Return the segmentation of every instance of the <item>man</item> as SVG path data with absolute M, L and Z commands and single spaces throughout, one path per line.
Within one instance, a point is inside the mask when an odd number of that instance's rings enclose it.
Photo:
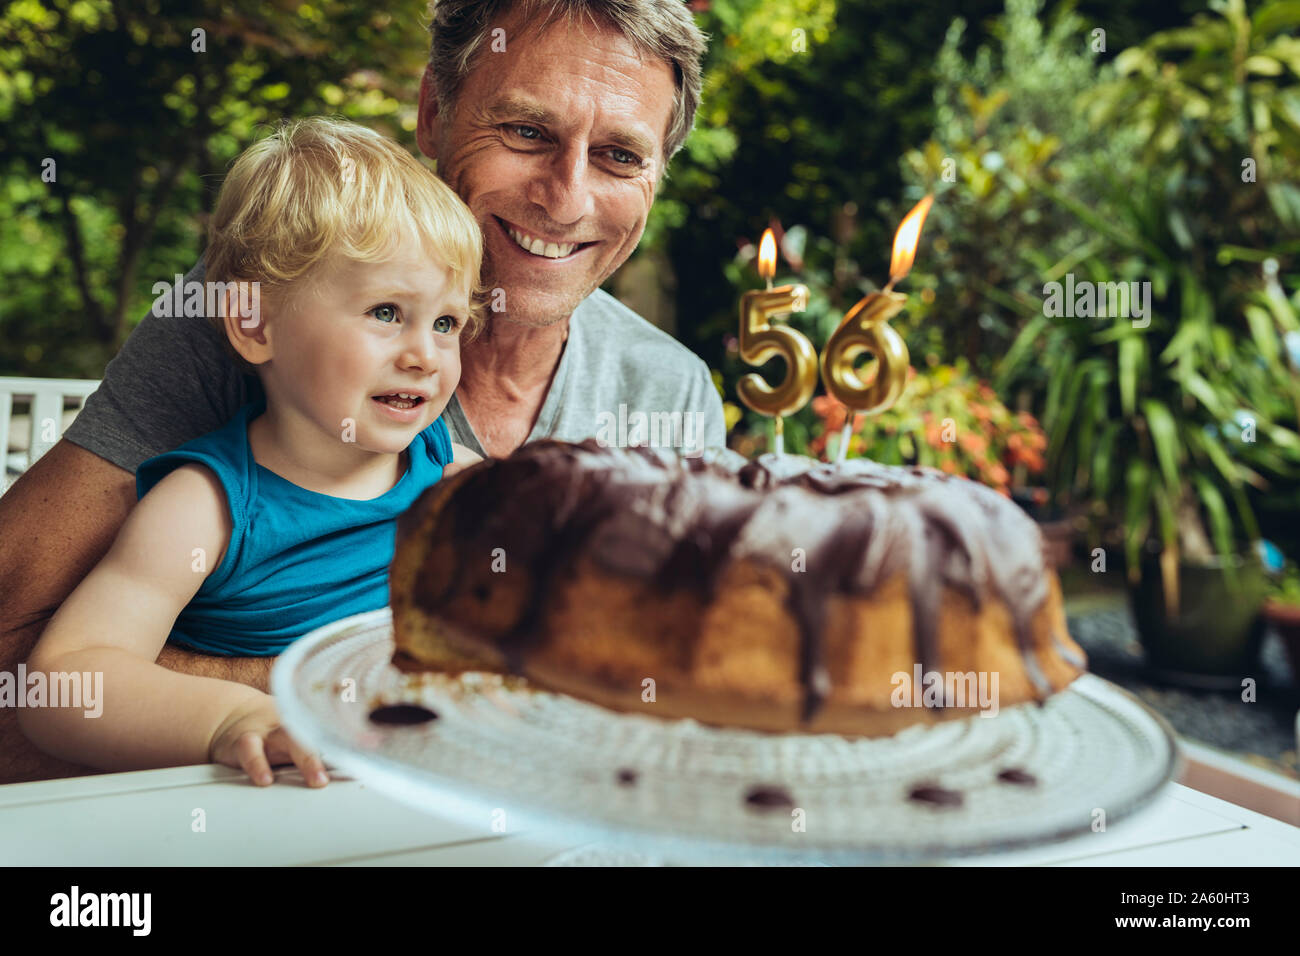
M 572 441 L 599 435 L 611 417 L 680 415 L 681 432 L 661 442 L 691 450 L 725 443 L 722 405 L 702 360 L 598 289 L 636 247 L 666 165 L 690 131 L 698 101 L 705 40 L 680 0 L 443 0 L 432 5 L 433 53 L 420 90 L 418 144 L 474 213 L 485 234 L 484 281 L 495 290 L 487 331 L 463 350 L 461 385 L 444 412 L 454 440 L 490 457 L 505 456 L 526 442 L 549 436 Z M 135 329 L 65 436 L 0 499 L 0 669 L 14 673 L 61 602 L 109 548 L 135 499 L 134 471 L 143 460 L 221 426 L 261 389 L 256 377 L 240 375 L 207 321 L 150 315 Z M 37 752 L 20 733 L 12 710 L 0 710 L 0 783 L 92 772 Z M 175 670 L 239 681 L 265 689 L 272 658 L 210 658 L 165 647 L 158 663 Z M 186 279 L 203 279 L 200 262 Z

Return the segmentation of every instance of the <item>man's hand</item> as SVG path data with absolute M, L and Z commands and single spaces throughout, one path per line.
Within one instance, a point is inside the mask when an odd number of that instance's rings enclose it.
M 170 645 L 164 645 L 157 659 L 158 664 L 172 671 L 199 676 L 211 677 L 245 684 L 269 694 L 269 678 L 275 657 L 228 657 L 195 653 Z

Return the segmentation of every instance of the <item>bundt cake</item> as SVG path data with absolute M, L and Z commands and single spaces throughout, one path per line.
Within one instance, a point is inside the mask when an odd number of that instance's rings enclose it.
M 1059 581 L 1046 563 L 1038 526 L 1013 503 L 980 484 L 932 469 L 885 466 L 860 459 L 832 465 L 794 456 L 768 455 L 736 466 L 649 448 L 608 448 L 591 439 L 578 444 L 547 440 L 525 445 L 506 459 L 484 461 L 430 488 L 399 521 L 390 581 L 397 665 L 404 670 L 485 671 L 521 675 L 538 688 L 565 693 L 614 709 L 751 729 L 881 736 L 911 724 L 989 712 L 962 676 L 993 675 L 995 708 L 1042 700 L 1067 686 L 1085 668 L 1085 656 L 1066 631 Z M 949 696 L 928 695 L 923 706 L 913 677 L 932 689 L 947 674 Z

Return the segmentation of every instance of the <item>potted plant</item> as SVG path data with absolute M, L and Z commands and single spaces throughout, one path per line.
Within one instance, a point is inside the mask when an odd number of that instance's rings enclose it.
M 1282 120 L 1294 85 L 1276 58 L 1288 56 L 1284 6 L 1270 3 L 1252 21 L 1238 0 L 1229 0 L 1188 28 L 1162 33 L 1116 57 L 1113 81 L 1097 86 L 1086 103 L 1099 130 L 1142 133 L 1141 172 L 1115 178 L 1094 203 L 1043 178 L 1029 187 L 1071 212 L 1095 238 L 1044 271 L 1044 300 L 1033 304 L 998 378 L 1000 392 L 1011 380 L 1043 395 L 1043 420 L 1049 434 L 1048 479 L 1056 490 L 1088 504 L 1099 531 L 1118 544 L 1149 666 L 1188 681 L 1233 683 L 1252 666 L 1263 633 L 1257 614 L 1267 585 L 1253 545 L 1259 538 L 1256 506 L 1291 493 L 1300 448 L 1292 374 L 1281 359 L 1286 322 L 1256 306 L 1269 277 L 1261 265 L 1272 259 L 1290 272 L 1300 195 L 1293 185 L 1295 130 Z M 1048 307 L 1052 282 L 1092 289 L 1095 297 Z M 1122 286 L 1129 302 L 1109 294 Z M 1257 166 L 1262 189 L 1249 179 Z
M 1282 640 L 1287 651 L 1295 683 L 1300 687 L 1300 568 L 1291 562 L 1277 581 L 1271 583 L 1262 613 L 1265 624 L 1272 627 Z

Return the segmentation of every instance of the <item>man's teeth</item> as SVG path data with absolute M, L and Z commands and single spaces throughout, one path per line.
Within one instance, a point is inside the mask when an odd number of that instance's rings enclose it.
M 539 239 L 535 239 L 507 226 L 506 231 L 517 244 L 532 254 L 549 258 L 560 258 L 569 255 L 577 248 L 579 244 L 567 244 L 545 243 Z

